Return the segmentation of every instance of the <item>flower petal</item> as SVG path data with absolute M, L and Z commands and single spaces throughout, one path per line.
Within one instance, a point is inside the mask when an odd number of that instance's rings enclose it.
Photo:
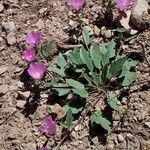
M 25 49 L 25 50 L 22 54 L 22 59 L 26 61 L 31 62 L 35 60 L 36 56 L 35 50 L 32 48 L 27 48 L 29 49 Z
M 35 79 L 39 80 L 43 78 L 46 70 L 46 66 L 42 63 L 31 63 L 27 71 L 30 76 L 34 79 Z
M 26 41 L 26 43 L 32 46 L 38 45 L 40 43 L 41 39 L 41 32 L 36 32 L 32 31 L 28 33 L 27 34 L 25 39 Z
M 85 1 L 86 0 L 70 0 L 68 1 L 69 5 L 73 6 L 76 10 L 80 10 L 80 8 L 84 5 Z

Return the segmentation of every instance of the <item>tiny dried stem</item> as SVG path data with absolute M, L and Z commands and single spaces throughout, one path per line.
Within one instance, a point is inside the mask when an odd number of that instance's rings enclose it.
M 79 48 L 83 46 L 82 44 L 72 45 L 67 45 L 61 44 L 57 44 L 57 45 L 59 48 L 69 50 L 67 49 Z

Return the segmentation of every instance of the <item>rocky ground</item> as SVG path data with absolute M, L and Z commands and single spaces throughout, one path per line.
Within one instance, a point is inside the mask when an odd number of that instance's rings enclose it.
M 53 41 L 53 54 L 54 56 L 60 49 L 56 46 L 63 47 L 63 44 L 74 44 L 79 35 L 76 31 L 78 23 L 71 8 L 67 4 L 66 0 L 57 0 L 53 1 L 49 0 L 2 0 L 0 3 L 0 81 L 0 150 L 35 150 L 46 142 L 46 138 L 40 134 L 37 128 L 39 125 L 42 118 L 49 108 L 47 104 L 48 97 L 47 93 L 40 93 L 40 103 L 29 104 L 28 101 L 31 93 L 24 86 L 24 84 L 21 80 L 21 75 L 26 65 L 21 59 L 21 52 L 24 46 L 24 38 L 26 33 L 34 29 L 41 31 L 43 35 L 43 42 L 48 41 Z M 76 126 L 69 139 L 61 146 L 60 150 L 101 150 L 105 149 L 112 150 L 150 150 L 150 144 L 150 81 L 150 33 L 146 25 L 145 30 L 134 28 L 131 33 L 138 32 L 136 37 L 123 47 L 125 53 L 131 53 L 134 49 L 134 55 L 138 57 L 139 62 L 137 67 L 138 77 L 135 85 L 131 87 L 129 91 L 122 93 L 120 97 L 121 104 L 118 111 L 113 112 L 112 116 L 113 132 L 108 135 L 98 130 L 96 133 L 89 134 L 90 130 L 88 127 L 88 120 L 87 118 L 81 123 Z M 112 17 L 105 13 L 107 8 L 101 7 L 101 1 L 95 0 L 88 0 L 87 4 L 83 10 L 81 18 L 84 24 L 88 26 L 92 33 L 96 36 L 96 40 L 103 44 L 113 37 L 112 26 L 116 24 L 114 21 L 118 16 L 117 10 L 113 11 L 112 23 L 106 22 Z M 53 150 L 60 141 L 61 139 L 61 132 L 58 126 L 57 132 L 55 136 L 50 137 L 48 144 L 48 147 Z M 126 20 L 122 22 L 123 26 L 128 25 L 128 21 Z

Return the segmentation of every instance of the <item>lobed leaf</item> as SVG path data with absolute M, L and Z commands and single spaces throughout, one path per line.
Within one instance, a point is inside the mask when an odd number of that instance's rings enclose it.
M 67 63 L 65 59 L 61 53 L 60 52 L 57 58 L 57 64 L 60 68 L 64 69 L 62 68 L 66 68 L 64 67 L 68 64 Z
M 122 57 L 113 62 L 110 66 L 109 71 L 112 77 L 114 77 L 118 75 L 119 75 L 119 74 L 121 71 L 124 64 L 127 59 L 127 57 Z
M 111 95 L 108 95 L 107 101 L 109 105 L 112 109 L 117 110 L 118 106 L 118 102 L 119 102 L 116 96 L 109 94 Z
M 99 125 L 100 125 L 109 132 L 111 132 L 111 126 L 110 128 L 111 122 L 110 121 L 103 117 L 102 116 L 101 112 L 96 111 L 96 112 L 93 113 L 90 118 L 91 124 L 95 123 Z

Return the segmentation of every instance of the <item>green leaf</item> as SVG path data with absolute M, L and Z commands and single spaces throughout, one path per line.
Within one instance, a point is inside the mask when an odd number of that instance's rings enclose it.
M 102 66 L 106 66 L 109 62 L 110 56 L 110 51 L 106 52 L 102 57 Z
M 90 85 L 92 85 L 92 79 L 86 72 L 82 72 L 83 77 L 85 78 Z
M 103 84 L 107 81 L 107 77 L 109 80 L 110 78 L 109 79 L 107 74 L 108 70 L 108 66 L 107 65 L 103 67 L 101 75 L 101 79 L 103 83 Z
M 61 80 L 60 77 L 57 77 L 55 76 L 53 77 L 49 80 L 48 80 L 47 84 L 50 86 L 52 86 L 56 84 Z
M 99 125 L 100 125 L 110 133 L 111 131 L 111 126 L 110 128 L 111 122 L 102 116 L 101 112 L 96 111 L 96 112 L 93 113 L 90 118 L 91 124 L 95 123 Z
M 118 76 L 121 71 L 124 64 L 127 59 L 126 57 L 122 57 L 112 63 L 110 66 L 109 71 L 112 76 L 113 77 L 117 76 L 117 74 Z
M 51 55 L 52 44 L 53 43 L 49 42 L 46 48 L 43 48 L 43 47 L 37 50 L 37 59 L 46 59 L 50 57 Z
M 103 54 L 102 59 L 102 65 L 104 66 L 108 64 L 109 63 L 109 59 L 114 57 L 115 56 L 116 48 L 115 50 L 116 43 L 112 40 L 106 47 L 106 52 Z
M 76 114 L 82 111 L 84 106 L 85 106 L 85 101 L 81 100 L 76 100 L 78 99 L 74 100 L 71 101 L 63 107 L 64 111 L 67 112 L 70 108 L 72 112 L 74 114 Z
M 119 102 L 116 96 L 109 94 L 111 95 L 108 95 L 107 101 L 109 105 L 112 109 L 117 110 L 118 108 L 118 102 Z
M 50 41 L 47 46 L 43 51 L 43 54 L 46 58 L 50 56 L 52 47 L 52 43 Z
M 88 96 L 88 92 L 84 89 L 72 89 L 73 92 L 77 94 L 81 97 L 83 98 L 87 98 Z
M 122 71 L 119 77 L 123 77 L 124 75 L 128 73 L 131 68 L 136 66 L 137 65 L 137 61 L 130 59 L 126 60 L 126 61 L 123 66 L 122 69 Z
M 52 89 L 58 92 L 58 96 L 63 96 L 68 94 L 69 92 L 70 94 L 71 89 L 63 87 L 62 88 L 61 87 L 55 88 Z
M 97 67 L 99 69 L 101 69 L 101 64 L 102 54 L 100 49 L 102 48 L 96 43 L 92 46 L 91 47 L 90 54 L 96 68 Z
M 80 83 L 80 82 L 73 79 L 66 79 L 66 83 L 72 87 L 73 87 L 77 89 L 85 89 L 84 85 Z
M 100 77 L 95 73 L 93 73 L 95 72 L 91 73 L 91 75 L 93 79 L 93 81 L 95 85 L 99 85 L 100 81 Z
M 59 75 L 60 76 L 65 77 L 66 76 L 64 70 L 65 69 L 61 69 L 54 67 L 48 67 L 48 71 L 53 72 Z
M 115 44 L 114 40 L 112 40 L 106 47 L 108 53 L 109 51 L 109 58 L 113 58 L 114 57 L 116 52 L 116 47 L 115 49 L 116 45 L 116 42 Z
M 127 86 L 133 83 L 136 79 L 136 72 L 131 72 L 129 71 L 124 77 L 121 84 L 123 86 Z
M 72 126 L 74 124 L 72 123 L 73 121 L 73 114 L 70 108 L 66 113 L 66 117 L 65 124 L 69 130 Z
M 86 27 L 84 27 L 82 33 L 83 42 L 84 42 L 87 47 L 92 41 L 90 37 L 90 33 Z
M 92 60 L 89 55 L 89 52 L 87 51 L 83 48 L 81 48 L 80 51 L 80 56 L 82 60 L 86 65 L 91 72 L 92 72 L 94 68 Z
M 70 52 L 69 53 L 67 57 L 68 62 L 72 65 L 79 65 L 83 64 L 83 63 L 80 57 L 80 49 L 76 48 L 72 51 Z
M 63 69 L 63 67 L 64 69 L 67 63 L 65 59 L 61 53 L 60 52 L 57 58 L 57 65 L 61 68 Z

